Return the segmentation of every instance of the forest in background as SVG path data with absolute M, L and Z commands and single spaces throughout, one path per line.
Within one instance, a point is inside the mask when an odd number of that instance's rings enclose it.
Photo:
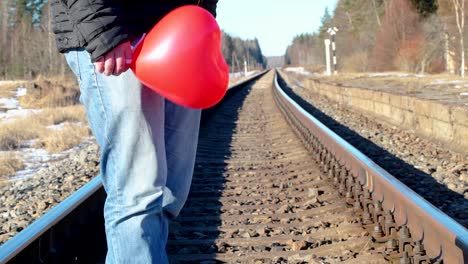
M 466 12 L 468 7 L 463 0 L 339 0 L 333 13 L 325 9 L 321 26 L 317 32 L 297 35 L 285 52 L 284 61 L 286 65 L 307 65 L 324 68 L 325 56 L 324 40 L 330 38 L 327 29 L 336 26 L 339 30 L 336 36 L 336 50 L 338 62 L 338 70 L 353 72 L 376 71 L 402 71 L 420 73 L 439 73 L 444 72 L 465 75 L 465 45 L 468 35 L 465 29 Z M 42 75 L 49 76 L 62 75 L 70 73 L 62 55 L 57 52 L 50 22 L 49 5 L 48 0 L 0 0 L 0 79 L 30 79 Z M 246 64 L 249 70 L 266 68 L 269 63 L 263 55 L 257 39 L 245 40 L 223 32 L 223 54 L 232 72 L 243 71 Z M 281 58 L 271 58 L 270 67 L 281 66 Z
M 302 34 L 295 37 L 292 43 L 286 50 L 285 63 L 289 65 L 307 65 L 316 66 L 325 64 L 325 49 L 324 40 L 332 38 L 327 32 L 328 28 L 335 27 L 339 29 L 335 37 L 336 41 L 336 50 L 339 70 L 353 72 L 376 71 L 401 71 L 419 73 L 437 73 L 446 72 L 464 75 L 465 67 L 465 56 L 464 47 L 468 36 L 465 29 L 466 9 L 465 0 L 339 0 L 333 14 L 326 10 L 322 18 L 322 24 L 319 30 L 312 34 Z
M 267 67 L 267 59 L 263 55 L 259 44 L 258 39 L 249 40 L 245 40 L 237 37 L 234 37 L 223 31 L 222 40 L 222 49 L 223 55 L 227 63 L 230 67 L 231 72 L 239 72 L 244 71 L 244 63 L 248 68 L 248 70 L 261 70 Z
M 40 75 L 47 76 L 52 76 L 70 74 L 63 55 L 59 54 L 55 45 L 55 41 L 50 22 L 49 2 L 46 0 L 0 0 L 0 79 L 31 79 Z M 223 45 L 222 50 L 231 71 L 244 71 L 244 60 L 250 70 L 255 69 L 263 69 L 266 65 L 266 60 L 263 56 L 257 39 L 251 40 L 245 40 L 235 37 L 223 32 Z

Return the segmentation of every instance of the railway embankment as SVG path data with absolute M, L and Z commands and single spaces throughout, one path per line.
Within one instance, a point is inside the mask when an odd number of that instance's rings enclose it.
M 411 131 L 421 136 L 447 144 L 453 149 L 466 153 L 468 152 L 468 93 L 463 92 L 468 86 L 460 81 L 449 80 L 445 83 L 437 79 L 425 82 L 419 80 L 413 81 L 407 81 L 405 76 L 402 76 L 399 84 L 392 87 L 389 80 L 380 78 L 380 84 L 374 80 L 370 80 L 367 85 L 363 85 L 367 80 L 356 81 L 357 78 L 342 80 L 308 77 L 301 79 L 301 85 L 340 104 L 365 113 L 373 115 L 379 119 L 388 123 Z M 397 75 L 393 80 L 398 79 Z
M 323 90 L 327 89 L 327 85 L 321 85 L 322 89 L 308 87 L 308 79 L 318 79 L 319 83 L 329 82 L 344 84 L 342 80 L 338 81 L 332 77 L 325 77 L 317 75 L 294 74 L 282 72 L 281 76 L 287 84 L 290 93 L 304 102 L 303 106 L 320 119 L 325 124 L 387 171 L 391 172 L 394 176 L 438 208 L 455 219 L 464 226 L 468 226 L 468 154 L 463 152 L 462 145 L 457 148 L 452 145 L 414 131 L 410 128 L 406 129 L 401 125 L 392 125 L 390 120 L 377 113 L 372 112 L 345 103 L 343 98 L 334 100 L 335 95 L 326 96 L 332 92 Z M 433 98 L 441 104 L 463 107 L 462 100 L 453 95 L 454 90 L 461 94 L 463 88 L 454 88 L 452 80 L 452 87 L 445 87 L 445 92 L 441 92 L 442 87 L 425 88 L 426 92 L 420 92 L 417 99 L 426 99 Z M 395 80 L 390 86 L 389 79 L 385 80 L 387 88 L 380 82 L 372 78 L 363 78 L 359 81 L 353 80 L 356 86 L 377 90 L 393 90 L 394 94 L 400 90 L 402 96 L 405 88 L 397 88 L 405 80 Z M 329 88 L 344 96 L 343 87 L 329 84 Z M 434 98 L 439 95 L 438 101 Z M 439 98 L 444 94 L 444 99 Z

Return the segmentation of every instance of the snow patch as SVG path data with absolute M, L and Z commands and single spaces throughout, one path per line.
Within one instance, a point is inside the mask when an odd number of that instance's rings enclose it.
M 237 78 L 246 76 L 250 76 L 258 72 L 259 71 L 248 71 L 247 73 L 243 72 L 237 72 L 229 73 L 229 78 Z
M 38 113 L 42 111 L 43 110 L 37 109 L 13 109 L 9 110 L 6 110 L 8 111 L 1 113 L 0 111 L 0 122 L 3 123 L 11 122 L 16 120 L 16 119 L 28 117 L 29 115 Z M 0 99 L 1 101 L 1 97 Z
M 404 73 L 372 73 L 367 76 L 369 77 L 406 77 L 410 76 L 410 74 Z
M 11 98 L 0 98 L 0 108 L 9 109 L 19 109 L 21 108 L 19 102 L 16 98 L 17 97 L 25 96 L 27 93 L 27 89 L 23 87 L 18 87 L 16 91 L 15 92 L 15 97 Z
M 62 123 L 55 125 L 51 125 L 46 127 L 47 129 L 54 130 L 61 130 L 63 129 L 66 122 L 62 122 Z
M 461 80 L 451 80 L 441 79 L 437 79 L 430 83 L 433 84 L 437 85 L 440 84 L 453 84 L 464 83 L 467 81 Z
M 295 80 L 296 85 L 302 88 L 306 88 L 305 87 L 302 82 L 298 81 L 300 80 Z
M 49 165 L 46 163 L 64 158 L 72 152 L 77 150 L 81 148 L 83 143 L 70 149 L 60 153 L 55 154 L 51 154 L 43 149 L 31 148 L 27 148 L 20 150 L 22 151 L 8 152 L 4 151 L 0 153 L 5 153 L 11 155 L 12 153 L 22 157 L 25 162 L 25 169 L 17 172 L 14 176 L 9 179 L 14 180 L 19 180 L 24 179 L 38 172 L 41 168 L 45 168 Z M 89 142 L 93 139 L 90 138 L 86 140 L 85 139 L 84 143 Z M 30 143 L 30 145 L 35 142 L 33 139 Z
M 0 81 L 0 85 L 2 85 L 13 84 L 17 82 L 15 81 Z
M 23 87 L 18 87 L 16 93 L 15 91 L 15 96 L 17 97 L 21 97 L 26 95 L 27 93 L 27 89 Z
M 15 98 L 0 98 L 0 108 L 9 109 L 15 109 L 19 108 L 19 101 Z
M 310 75 L 312 74 L 308 71 L 303 68 L 305 67 L 288 67 L 284 69 L 286 70 L 284 71 L 299 73 L 297 74 Z
M 7 110 L 0 113 L 0 122 L 10 122 L 16 119 L 20 118 L 24 118 L 32 114 L 42 111 L 38 109 L 22 109 L 18 100 L 17 97 L 21 97 L 27 95 L 27 89 L 23 87 L 18 87 L 15 92 L 14 97 L 8 98 L 0 98 L 0 109 Z M 0 84 L 9 82 L 13 83 L 15 82 L 9 81 L 0 81 Z
M 401 73 L 395 73 L 387 72 L 384 72 L 380 73 L 372 73 L 366 76 L 371 77 L 398 77 L 402 78 L 407 77 L 413 77 L 422 78 L 427 76 L 424 74 L 419 74 Z

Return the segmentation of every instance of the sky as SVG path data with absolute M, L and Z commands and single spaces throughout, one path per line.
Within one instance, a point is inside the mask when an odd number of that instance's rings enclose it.
M 259 42 L 264 56 L 279 56 L 284 54 L 288 45 L 290 45 L 294 37 L 302 33 L 312 33 L 317 31 L 321 24 L 321 19 L 324 13 L 325 8 L 328 7 L 331 14 L 336 4 L 337 0 L 238 0 L 219 0 L 217 7 L 217 20 L 220 28 L 232 36 L 239 37 L 243 39 L 252 39 L 257 38 Z

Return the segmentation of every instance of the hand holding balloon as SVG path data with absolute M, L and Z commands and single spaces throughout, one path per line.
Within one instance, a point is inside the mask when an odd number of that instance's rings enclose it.
M 184 106 L 192 108 L 208 108 L 219 102 L 226 92 L 229 79 L 229 71 L 221 51 L 221 32 L 215 18 L 206 10 L 197 6 L 188 5 L 175 9 L 159 21 L 135 50 L 131 67 L 138 79 L 144 84 L 175 103 Z
M 132 60 L 132 53 L 133 53 L 130 42 L 126 41 L 128 42 L 121 43 L 121 44 L 110 51 L 103 57 L 96 61 L 94 64 L 97 72 L 103 73 L 107 76 L 113 75 L 117 76 L 129 69 L 129 66 Z

